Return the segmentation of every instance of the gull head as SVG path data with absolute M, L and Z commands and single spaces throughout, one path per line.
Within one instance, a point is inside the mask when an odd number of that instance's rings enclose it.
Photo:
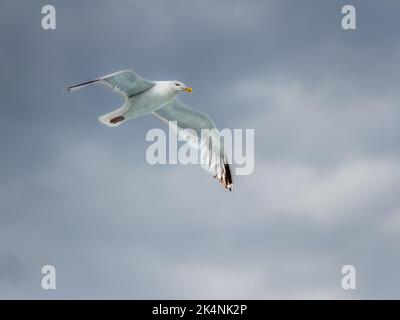
M 180 91 L 188 92 L 191 93 L 193 91 L 191 87 L 186 86 L 184 83 L 177 81 L 171 81 L 171 84 L 174 90 L 179 92 Z

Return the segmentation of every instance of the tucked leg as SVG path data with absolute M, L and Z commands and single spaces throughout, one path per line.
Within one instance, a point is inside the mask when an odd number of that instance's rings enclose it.
M 115 124 L 124 120 L 126 119 L 122 116 L 118 116 L 113 118 L 110 120 L 110 123 Z

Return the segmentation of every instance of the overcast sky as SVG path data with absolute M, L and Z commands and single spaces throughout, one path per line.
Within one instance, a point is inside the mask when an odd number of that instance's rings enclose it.
M 188 1 L 123 0 L 113 1 L 28 1 L 2 0 L 0 6 L 0 90 L 1 94 L 0 121 L 0 298 L 241 298 L 245 299 L 284 298 L 400 298 L 400 144 L 399 73 L 400 69 L 399 18 L 400 2 L 387 0 L 308 1 Z M 227 192 L 198 166 L 167 165 L 152 166 L 146 163 L 146 132 L 152 128 L 165 128 L 164 124 L 149 116 L 128 122 L 117 128 L 108 128 L 97 121 L 97 117 L 121 105 L 123 99 L 105 87 L 95 86 L 70 94 L 62 92 L 63 87 L 122 69 L 132 69 L 147 78 L 157 80 L 176 79 L 192 86 L 195 93 L 181 97 L 184 101 L 210 115 L 219 128 L 250 128 L 255 130 L 255 169 L 253 175 L 235 177 L 235 192 Z M 341 28 L 341 6 L 351 3 L 357 8 L 357 31 L 346 31 Z M 341 288 L 341 267 L 349 263 L 357 269 L 357 290 L 347 292 Z M 41 7 L 50 2 L 57 10 L 57 30 L 45 31 L 41 28 Z M 57 272 L 57 289 L 46 291 L 41 288 L 41 267 L 48 264 L 55 265 Z

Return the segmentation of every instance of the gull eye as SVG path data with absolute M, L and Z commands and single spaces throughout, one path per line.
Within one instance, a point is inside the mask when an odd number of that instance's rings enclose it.
M 176 86 L 180 86 L 180 84 L 179 83 L 175 83 Z

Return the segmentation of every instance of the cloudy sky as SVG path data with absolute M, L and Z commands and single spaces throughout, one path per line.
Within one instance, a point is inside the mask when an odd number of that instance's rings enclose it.
M 387 0 L 318 1 L 243 1 L 235 0 L 201 1 L 122 0 L 114 1 L 27 1 L 3 0 L 0 5 L 0 66 L 1 74 L 0 139 L 1 157 L 0 178 L 0 298 L 238 298 L 242 299 L 289 298 L 400 298 L 400 146 L 397 141 L 400 133 L 399 85 L 400 45 L 398 38 L 400 2 Z M 105 87 L 94 86 L 69 95 L 61 91 L 63 87 L 123 69 L 132 69 L 147 78 L 157 80 L 176 79 L 191 85 L 195 93 L 182 97 L 184 101 L 209 114 L 220 128 L 250 128 L 255 130 L 255 169 L 253 175 L 236 177 L 235 192 L 227 192 L 198 166 L 152 166 L 146 163 L 146 132 L 152 128 L 166 128 L 158 119 L 143 117 L 113 130 L 102 125 L 95 118 L 120 106 L 123 99 Z M 341 28 L 341 6 L 350 3 L 357 8 L 357 31 L 346 31 Z M 50 2 L 57 10 L 57 30 L 45 31 L 41 28 L 41 7 Z M 341 286 L 341 268 L 349 263 L 357 269 L 357 290 L 344 291 Z M 57 272 L 57 290 L 41 289 L 41 267 L 48 264 L 55 265 Z

